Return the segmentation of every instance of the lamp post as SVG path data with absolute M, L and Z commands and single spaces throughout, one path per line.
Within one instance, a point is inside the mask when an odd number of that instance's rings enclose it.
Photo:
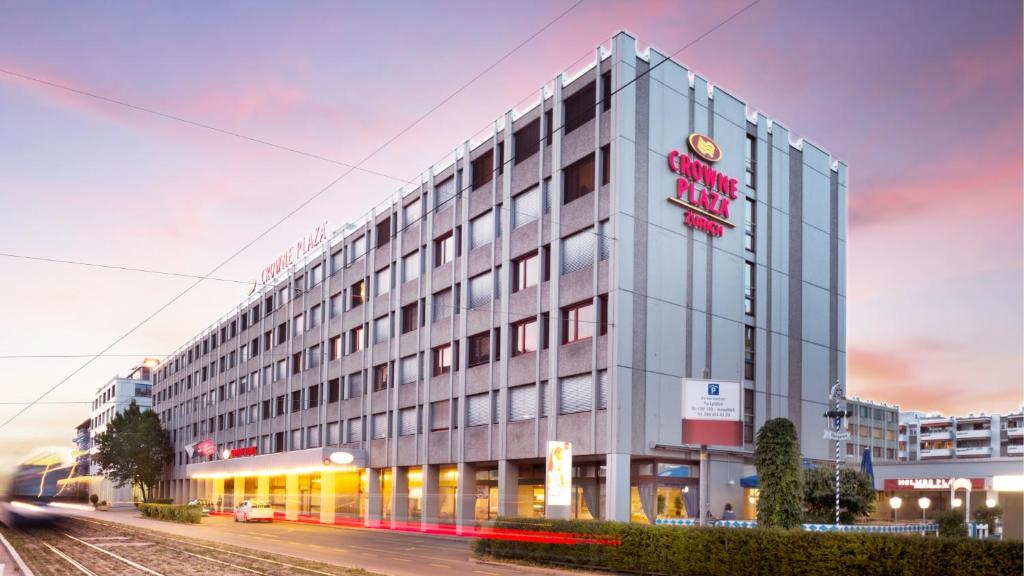
M 991 498 L 987 498 L 985 503 L 987 508 L 992 508 L 996 506 L 997 504 L 997 500 L 993 498 L 989 497 Z
M 922 511 L 922 520 L 926 522 L 926 510 L 930 507 L 931 501 L 928 497 L 922 497 L 918 499 L 918 504 Z
M 902 504 L 902 499 L 898 496 L 894 496 L 889 499 L 890 508 L 892 508 L 894 516 L 894 523 L 897 522 L 898 516 L 898 511 Z
M 959 508 L 963 505 L 963 500 L 956 497 L 952 499 L 952 506 L 954 509 Z

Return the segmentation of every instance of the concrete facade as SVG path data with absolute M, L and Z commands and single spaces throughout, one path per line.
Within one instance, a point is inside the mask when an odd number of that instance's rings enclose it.
M 156 407 L 178 450 L 163 491 L 179 499 L 212 494 L 232 480 L 221 451 L 253 446 L 262 455 L 333 448 L 366 457 L 358 478 L 358 514 L 363 521 L 471 522 L 503 514 L 545 514 L 543 482 L 547 441 L 571 441 L 574 467 L 572 516 L 651 521 L 658 514 L 696 514 L 700 447 L 681 435 L 683 378 L 740 381 L 742 388 L 743 445 L 709 447 L 703 505 L 713 510 L 746 500 L 737 480 L 750 471 L 754 432 L 769 418 L 788 417 L 797 425 L 805 458 L 830 459 L 829 443 L 822 437 L 830 385 L 845 380 L 847 169 L 809 141 L 792 141 L 788 130 L 654 50 L 637 55 L 635 38 L 621 32 L 589 67 L 570 78 L 559 75 L 531 109 L 499 118 L 491 137 L 457 147 L 449 164 L 429 168 L 415 189 L 404 190 L 364 219 L 332 233 L 320 246 L 165 360 L 157 369 Z M 740 181 L 726 219 L 733 225 L 716 238 L 683 223 L 687 210 L 674 203 L 679 176 L 665 163 L 670 151 L 685 149 L 690 133 L 708 135 L 724 153 L 713 168 Z M 217 445 L 216 457 L 188 456 L 185 447 L 209 438 Z M 289 492 L 297 473 L 282 472 L 284 480 L 271 480 L 270 494 Z M 339 500 L 343 474 L 321 482 L 327 463 L 313 482 L 334 484 Z M 536 263 L 516 265 L 533 253 Z
M 937 414 L 926 414 L 918 412 L 900 414 L 899 441 L 899 458 L 903 461 L 920 461 L 950 459 L 1012 458 L 1024 459 L 1024 412 L 1005 414 L 972 414 L 948 417 Z
M 847 428 L 851 438 L 845 442 L 846 449 L 845 453 L 847 462 L 860 463 L 865 447 L 871 451 L 873 462 L 897 461 L 899 456 L 899 406 L 880 403 L 858 398 L 847 399 L 847 410 L 852 413 L 847 420 Z

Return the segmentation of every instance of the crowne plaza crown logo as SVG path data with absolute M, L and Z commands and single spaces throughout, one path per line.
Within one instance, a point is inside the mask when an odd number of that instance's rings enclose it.
M 705 160 L 709 162 L 718 162 L 722 157 L 722 150 L 711 138 L 698 133 L 691 133 L 687 140 L 689 146 L 692 151 Z

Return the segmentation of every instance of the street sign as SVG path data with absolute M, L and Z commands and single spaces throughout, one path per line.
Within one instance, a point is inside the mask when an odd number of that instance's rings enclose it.
M 850 434 L 848 430 L 843 430 L 835 431 L 837 430 L 825 429 L 824 432 L 824 438 L 826 439 L 838 441 L 844 441 L 850 439 Z

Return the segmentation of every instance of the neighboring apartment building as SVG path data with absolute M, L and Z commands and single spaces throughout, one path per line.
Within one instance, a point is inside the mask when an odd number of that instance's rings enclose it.
M 159 362 L 155 359 L 145 359 L 142 363 L 134 367 L 126 377 L 115 376 L 106 384 L 98 389 L 93 404 L 90 420 L 77 427 L 76 445 L 80 450 L 85 441 L 83 433 L 88 434 L 88 451 L 95 451 L 95 438 L 106 431 L 108 425 L 117 414 L 124 411 L 133 402 L 143 410 L 150 410 L 152 406 L 153 371 Z M 130 487 L 115 487 L 108 481 L 99 477 L 101 471 L 98 466 L 90 460 L 88 474 L 95 478 L 90 487 L 90 493 L 95 493 L 112 506 L 120 506 L 131 505 L 134 501 Z
M 865 448 L 870 450 L 874 461 L 896 461 L 898 457 L 899 406 L 879 403 L 854 397 L 847 400 L 847 410 L 852 413 L 846 420 L 850 437 L 846 442 L 846 461 L 860 463 Z
M 654 50 L 637 55 L 635 39 L 621 32 L 593 64 L 568 79 L 560 74 L 529 110 L 507 113 L 487 138 L 460 146 L 449 161 L 427 169 L 419 186 L 402 191 L 365 219 L 329 234 L 325 224 L 264 270 L 263 285 L 225 316 L 181 346 L 157 367 L 154 408 L 171 434 L 176 454 L 161 491 L 181 502 L 200 495 L 229 507 L 251 497 L 268 500 L 288 518 L 309 517 L 320 521 L 466 523 L 502 515 L 591 517 L 647 521 L 666 516 L 697 516 L 702 505 L 715 510 L 748 500 L 737 480 L 751 472 L 754 433 L 768 418 L 787 417 L 796 424 L 805 458 L 829 460 L 830 444 L 822 436 L 831 382 L 845 381 L 846 167 L 809 142 L 792 140 L 788 130 Z M 702 442 L 683 434 L 684 379 L 720 381 L 729 406 L 721 436 Z M 571 442 L 571 461 L 557 493 L 550 493 L 546 458 L 564 458 L 548 442 Z M 700 498 L 701 444 L 709 444 L 707 488 Z
M 946 417 L 935 413 L 918 413 L 901 413 L 899 433 L 900 443 L 900 459 L 904 461 L 919 461 L 941 459 L 965 459 L 1020 457 L 1024 454 L 1024 412 L 1003 415 L 995 414 L 969 414 L 965 416 Z

